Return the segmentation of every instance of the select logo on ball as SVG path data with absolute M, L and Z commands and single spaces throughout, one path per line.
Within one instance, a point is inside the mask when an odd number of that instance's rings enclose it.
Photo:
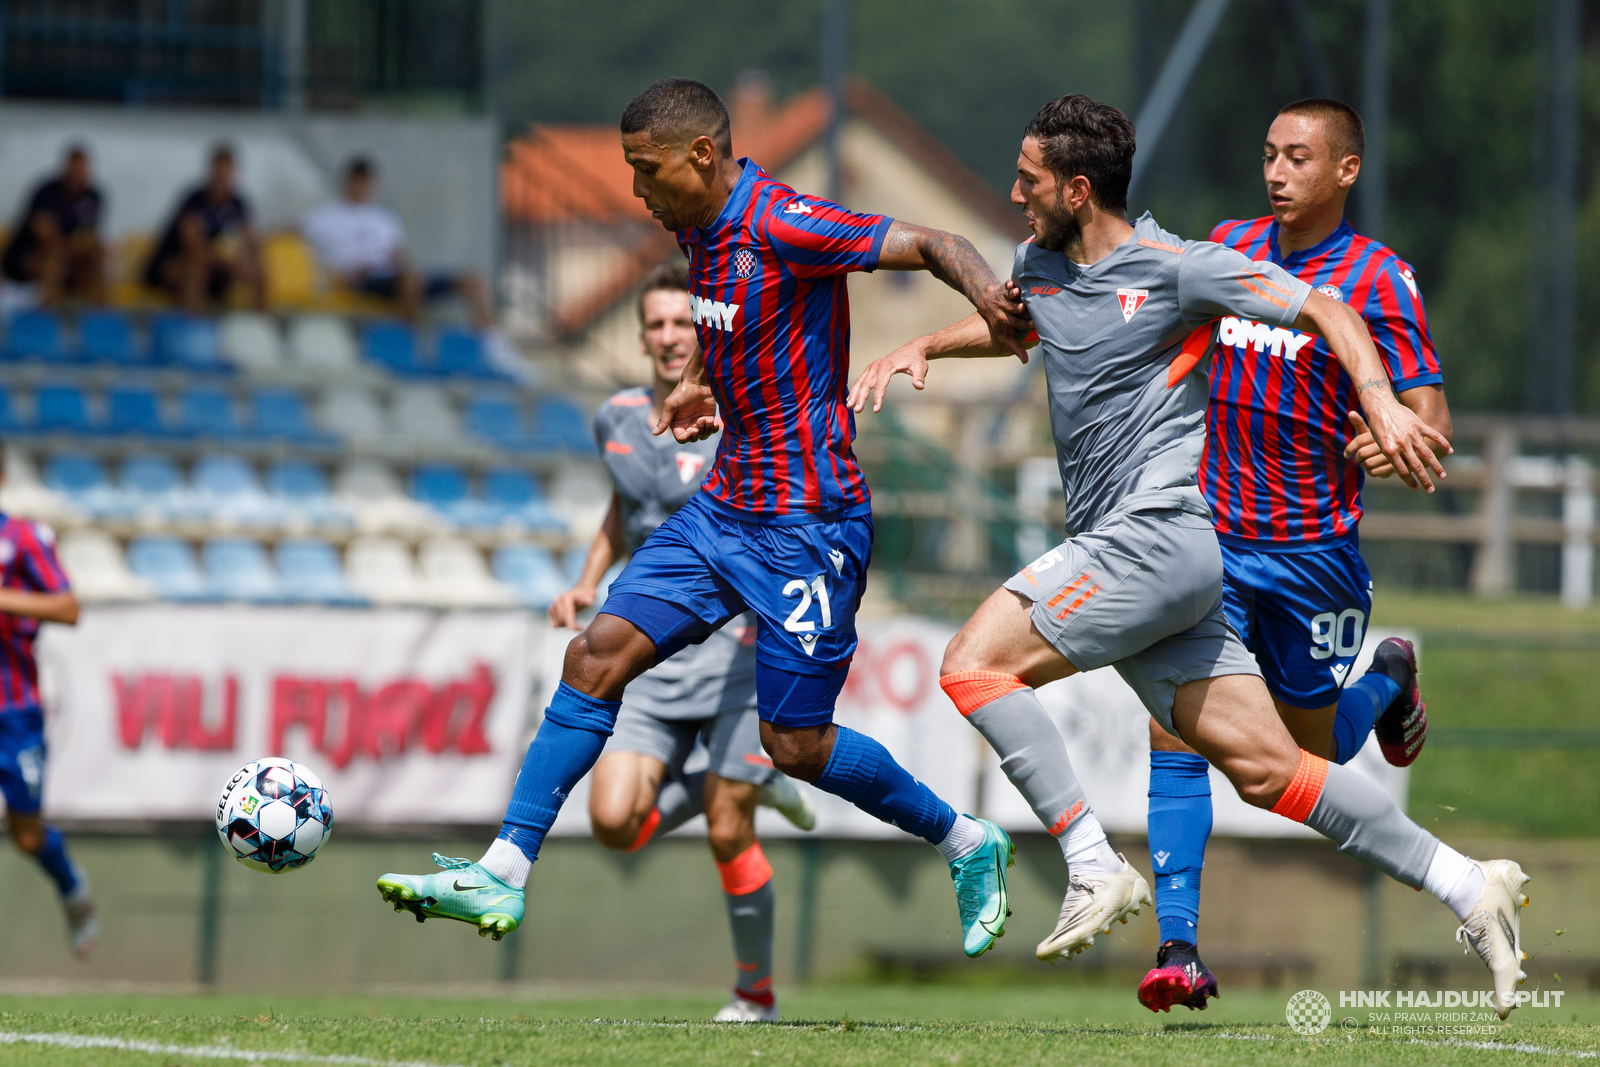
M 327 793 L 319 777 L 306 766 L 282 757 L 270 757 L 250 762 L 229 778 L 218 804 L 216 822 L 218 836 L 240 862 L 253 870 L 276 874 L 298 869 L 310 862 L 330 834 L 332 817 Z

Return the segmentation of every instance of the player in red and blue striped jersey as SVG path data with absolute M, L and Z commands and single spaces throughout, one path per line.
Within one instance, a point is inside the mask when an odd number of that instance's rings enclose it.
M 779 183 L 752 161 L 733 157 L 727 108 L 710 88 L 688 79 L 672 78 L 654 84 L 632 100 L 621 119 L 623 153 L 634 173 L 634 192 L 677 239 L 689 261 L 691 306 L 699 343 L 654 430 L 686 443 L 723 431 L 705 486 L 636 549 L 593 623 L 569 645 L 562 677 L 522 768 L 500 837 L 479 862 L 453 861 L 443 876 L 386 875 L 378 881 L 385 898 L 416 913 L 462 919 L 498 936 L 520 923 L 528 870 L 565 796 L 594 762 L 613 727 L 624 687 L 631 679 L 748 610 L 756 616 L 756 686 L 762 745 L 780 769 L 934 844 L 951 864 L 967 955 L 985 952 L 1004 929 L 1011 841 L 995 824 L 960 815 L 902 768 L 879 742 L 831 721 L 856 643 L 855 615 L 864 589 L 872 542 L 870 495 L 851 447 L 856 428 L 847 401 L 849 349 L 848 273 L 878 269 L 927 270 L 971 299 L 997 345 L 1026 358 L 1017 333 L 1029 325 L 1022 308 L 966 239 L 872 214 L 857 214 Z
M 1224 605 L 1229 621 L 1255 655 L 1282 718 L 1302 748 L 1343 764 L 1354 756 L 1375 728 L 1385 759 L 1398 766 L 1410 765 L 1425 740 L 1427 723 L 1411 643 L 1393 638 L 1379 644 L 1369 673 L 1345 685 L 1363 641 L 1371 604 L 1371 582 L 1357 543 L 1363 476 L 1393 474 L 1357 412 L 1361 388 L 1392 388 L 1399 400 L 1447 438 L 1452 430 L 1441 371 L 1413 270 L 1390 249 L 1355 232 L 1343 214 L 1345 200 L 1359 173 L 1364 139 L 1360 116 L 1340 102 L 1311 98 L 1285 106 L 1268 131 L 1263 164 L 1273 215 L 1217 225 L 1210 239 L 1282 267 L 1321 292 L 1360 311 L 1385 366 L 1388 382 L 1352 383 L 1320 338 L 1237 319 L 1223 319 L 1217 327 L 1200 483 L 1212 510 L 1224 561 Z M 1212 817 L 1207 762 L 1165 732 L 1153 729 L 1148 827 L 1161 941 L 1157 964 L 1140 986 L 1140 1000 L 1155 1011 L 1179 1003 L 1202 1008 L 1217 986 L 1196 953 L 1200 871 Z
M 0 794 L 4 797 L 10 834 L 20 849 L 34 857 L 55 884 L 67 916 L 72 947 L 79 956 L 86 959 L 95 946 L 99 929 L 86 877 L 69 856 L 61 831 L 44 823 L 41 814 L 46 747 L 34 644 L 42 621 L 76 624 L 80 608 L 54 552 L 54 533 L 47 525 L 0 513 Z

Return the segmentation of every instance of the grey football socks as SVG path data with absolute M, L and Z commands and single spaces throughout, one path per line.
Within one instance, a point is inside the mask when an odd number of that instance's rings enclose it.
M 743 998 L 770 1005 L 772 994 L 772 952 L 774 927 L 775 893 L 770 879 L 758 889 L 742 895 L 725 893 L 737 972 L 736 989 Z
M 704 812 L 704 789 L 705 771 L 699 771 L 680 778 L 669 779 L 662 786 L 657 796 L 656 805 L 660 820 L 652 835 L 652 839 L 662 837 Z
M 1003 772 L 1029 803 L 1043 827 L 1059 839 L 1077 817 L 1090 809 L 1083 790 L 1074 772 L 1062 736 L 1033 691 L 1023 685 L 965 712 L 968 722 L 978 729 L 999 756 Z
M 1272 811 L 1302 823 L 1331 839 L 1342 852 L 1414 888 L 1422 887 L 1440 841 L 1407 817 L 1382 788 L 1351 769 L 1302 751 L 1298 771 Z

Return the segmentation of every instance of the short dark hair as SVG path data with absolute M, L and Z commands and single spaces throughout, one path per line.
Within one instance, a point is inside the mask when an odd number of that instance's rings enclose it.
M 212 148 L 209 159 L 211 165 L 224 161 L 231 163 L 235 160 L 234 150 L 231 145 L 226 143 L 219 143 Z
M 1302 115 L 1314 118 L 1321 122 L 1330 147 L 1335 151 L 1335 160 L 1351 155 L 1363 158 L 1365 143 L 1364 125 L 1358 113 L 1349 105 L 1331 98 L 1314 97 L 1294 101 L 1280 109 L 1278 115 Z
M 623 134 L 649 132 L 668 144 L 686 144 L 699 136 L 709 136 L 718 152 L 726 156 L 733 155 L 729 114 L 723 101 L 709 86 L 690 78 L 672 77 L 657 81 L 635 96 L 622 113 L 620 127 Z
M 374 173 L 375 168 L 371 160 L 365 156 L 355 156 L 346 165 L 346 179 L 370 177 Z
M 76 158 L 82 158 L 87 160 L 89 156 L 88 150 L 84 143 L 80 142 L 74 142 L 69 144 L 62 158 L 68 160 Z
M 686 264 L 675 262 L 665 262 L 654 268 L 647 276 L 637 298 L 637 310 L 641 325 L 644 325 L 644 312 L 645 298 L 649 293 L 659 291 L 676 291 L 687 292 L 689 280 L 688 270 Z
M 1061 97 L 1044 105 L 1027 126 L 1024 136 L 1036 139 L 1041 143 L 1044 165 L 1063 183 L 1078 175 L 1086 176 L 1091 186 L 1091 198 L 1103 209 L 1125 213 L 1135 147 L 1135 128 L 1125 114 L 1114 106 L 1095 101 L 1084 95 L 1073 94 Z

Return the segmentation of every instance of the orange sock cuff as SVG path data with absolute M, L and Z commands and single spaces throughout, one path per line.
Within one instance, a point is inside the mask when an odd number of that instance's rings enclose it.
M 642 849 L 651 839 L 654 833 L 661 823 L 661 816 L 659 808 L 652 808 L 645 820 L 636 839 L 629 845 L 625 851 L 632 852 Z
M 1028 687 L 1015 675 L 997 671 L 977 670 L 952 673 L 941 677 L 939 683 L 963 717 L 969 716 L 972 712 L 998 698 L 1018 689 Z
M 1302 749 L 1297 769 L 1290 783 L 1271 811 L 1299 823 L 1306 823 L 1322 792 L 1328 772 L 1329 762 Z
M 761 848 L 758 840 L 748 849 L 729 862 L 717 864 L 725 893 L 732 896 L 746 895 L 760 889 L 772 879 L 773 871 Z

